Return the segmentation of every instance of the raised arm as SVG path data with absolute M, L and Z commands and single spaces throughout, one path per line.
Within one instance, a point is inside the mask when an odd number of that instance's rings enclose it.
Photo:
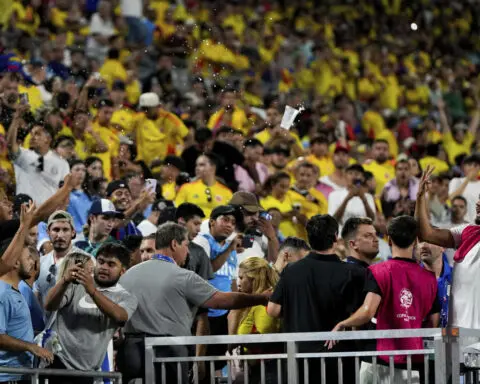
M 8 247 L 0 259 L 0 276 L 1 276 L 11 271 L 15 266 L 20 256 L 25 245 L 25 240 L 31 226 L 35 210 L 35 206 L 33 203 L 28 205 L 21 205 L 20 226 Z
M 445 109 L 445 102 L 440 98 L 437 103 L 437 109 L 438 107 L 440 121 L 443 133 L 446 134 L 451 133 L 450 125 L 449 124 Z
M 20 148 L 18 144 L 18 131 L 22 124 L 24 124 L 23 115 L 25 113 L 29 110 L 30 106 L 27 104 L 20 104 L 17 108 L 14 114 L 13 119 L 8 131 L 7 136 L 7 144 L 9 151 L 10 155 L 16 155 Z
M 480 101 L 476 99 L 476 108 L 474 112 L 474 114 L 469 125 L 469 131 L 475 139 L 480 123 Z
M 446 229 L 433 228 L 430 223 L 427 207 L 426 194 L 429 188 L 430 178 L 435 167 L 427 166 L 421 178 L 418 191 L 415 210 L 415 218 L 418 220 L 420 233 L 419 237 L 423 241 L 446 248 L 455 248 L 455 241 L 450 231 Z

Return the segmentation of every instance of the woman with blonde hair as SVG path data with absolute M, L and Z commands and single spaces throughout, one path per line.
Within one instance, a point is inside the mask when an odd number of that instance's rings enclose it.
M 239 291 L 247 294 L 257 293 L 261 293 L 271 289 L 274 289 L 279 279 L 278 273 L 275 270 L 265 259 L 257 257 L 250 257 L 240 263 L 237 281 Z M 237 319 L 236 334 L 240 335 L 251 334 L 259 334 L 276 333 L 280 332 L 281 322 L 277 319 L 269 317 L 266 310 L 266 306 L 259 305 L 254 307 L 239 310 L 234 317 Z M 247 354 L 259 354 L 281 352 L 281 346 L 253 345 L 249 345 L 245 350 Z M 266 383 L 277 383 L 277 364 L 276 360 L 267 360 L 265 364 Z M 249 369 L 249 383 L 255 384 L 261 382 L 261 367 L 259 361 L 251 361 Z
M 75 265 L 80 264 L 88 273 L 93 273 L 95 265 L 95 260 L 89 255 L 85 253 L 79 252 L 74 252 L 65 256 L 59 267 L 59 273 L 57 279 L 57 281 L 61 280 L 68 270 Z

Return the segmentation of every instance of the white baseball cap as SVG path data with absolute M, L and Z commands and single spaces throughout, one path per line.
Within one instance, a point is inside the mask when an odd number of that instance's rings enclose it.
M 160 101 L 159 97 L 156 93 L 152 92 L 148 92 L 150 93 L 145 93 L 141 95 L 139 101 L 139 105 L 141 108 L 148 107 L 156 107 L 160 105 Z

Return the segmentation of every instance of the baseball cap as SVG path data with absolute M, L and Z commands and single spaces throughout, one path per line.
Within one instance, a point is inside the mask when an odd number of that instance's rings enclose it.
M 164 165 L 171 165 L 175 167 L 182 172 L 185 171 L 185 164 L 184 160 L 179 157 L 171 155 L 167 155 L 169 156 L 166 156 L 163 162 Z
M 114 180 L 108 184 L 106 192 L 107 197 L 110 197 L 116 190 L 124 188 L 129 189 L 127 183 L 123 180 Z
M 343 152 L 348 153 L 350 152 L 350 148 L 348 146 L 344 145 L 339 142 L 337 142 L 335 148 L 334 153 Z
M 74 228 L 74 224 L 73 217 L 67 212 L 62 210 L 58 210 L 51 214 L 47 222 L 47 228 L 49 228 L 53 223 L 60 222 L 68 222 L 71 226 L 73 230 Z
M 210 219 L 216 220 L 218 217 L 223 216 L 231 215 L 235 217 L 236 221 L 239 222 L 243 221 L 243 216 L 239 209 L 231 205 L 223 205 L 217 207 L 212 210 L 210 217 Z
M 92 204 L 89 211 L 89 215 L 111 215 L 119 218 L 123 218 L 124 217 L 123 213 L 116 211 L 114 204 L 109 200 L 107 199 L 98 199 L 100 200 L 95 200 Z
M 145 93 L 141 95 L 139 101 L 139 105 L 141 108 L 148 107 L 156 107 L 160 105 L 160 101 L 159 97 L 156 93 L 152 92 L 148 92 L 150 93 Z
M 259 204 L 256 196 L 252 193 L 244 191 L 240 191 L 234 193 L 229 203 L 231 205 L 235 206 L 239 206 L 246 210 L 247 212 L 251 213 L 255 213 L 261 211 L 262 209 Z
M 127 90 L 126 89 L 126 86 L 124 82 L 120 80 L 116 80 L 113 84 L 112 87 L 112 91 L 118 90 L 123 91 Z

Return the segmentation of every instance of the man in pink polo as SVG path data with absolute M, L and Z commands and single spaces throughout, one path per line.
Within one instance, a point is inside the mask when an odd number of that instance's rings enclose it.
M 417 222 L 412 216 L 401 216 L 391 220 L 387 231 L 392 249 L 393 259 L 369 267 L 365 288 L 367 295 L 363 304 L 351 317 L 337 324 L 333 331 L 343 330 L 347 328 L 358 327 L 368 322 L 375 316 L 377 320 L 376 330 L 401 329 L 413 329 L 422 328 L 424 320 L 428 320 L 430 326 L 438 327 L 440 307 L 437 298 L 437 282 L 434 274 L 421 267 L 413 258 L 414 248 L 417 242 L 419 227 Z M 422 338 L 412 338 L 398 339 L 377 339 L 377 351 L 408 350 L 423 349 L 423 343 Z M 406 365 L 407 361 L 406 355 L 398 355 L 394 357 L 396 382 L 407 379 Z M 389 377 L 389 356 L 379 356 L 378 379 L 381 384 Z M 423 369 L 420 365 L 423 361 L 423 355 L 414 355 L 412 359 L 414 371 L 412 377 L 414 383 L 418 383 Z

